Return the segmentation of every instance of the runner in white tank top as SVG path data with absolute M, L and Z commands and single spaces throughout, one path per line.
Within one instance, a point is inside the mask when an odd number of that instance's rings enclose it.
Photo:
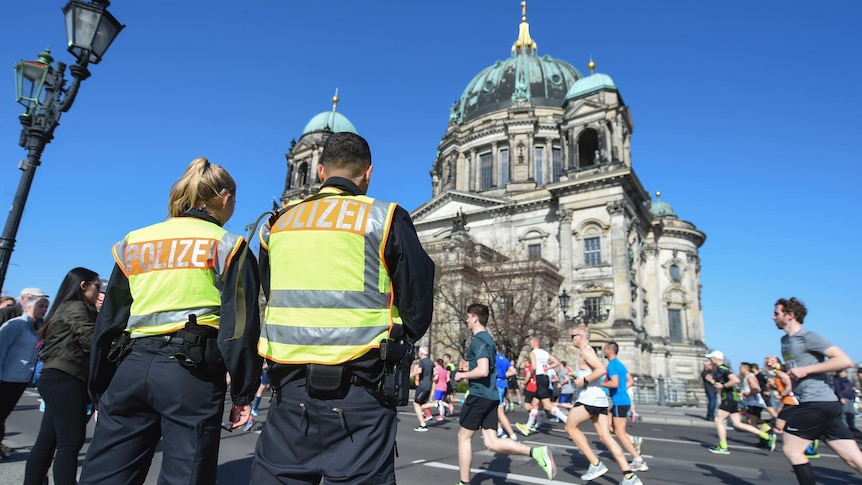
M 596 407 L 609 407 L 608 397 L 602 388 L 600 379 L 593 380 L 580 393 L 576 402 Z M 590 369 L 583 369 L 576 365 L 575 372 L 576 380 L 588 377 L 593 371 Z
M 573 384 L 582 389 L 574 406 L 569 412 L 566 431 L 574 443 L 589 461 L 589 467 L 586 473 L 580 477 L 583 481 L 590 481 L 603 475 L 609 471 L 592 449 L 589 441 L 579 426 L 588 421 L 592 421 L 597 435 L 616 461 L 624 475 L 623 484 L 639 485 L 642 483 L 634 473 L 621 447 L 610 433 L 610 417 L 608 413 L 608 398 L 601 387 L 601 379 L 606 373 L 606 368 L 589 343 L 589 330 L 583 323 L 571 329 L 572 343 L 579 349 L 580 353 L 575 369 L 576 378 Z

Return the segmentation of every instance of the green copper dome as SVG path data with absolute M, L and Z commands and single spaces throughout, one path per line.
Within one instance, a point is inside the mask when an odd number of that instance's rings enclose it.
M 650 213 L 655 217 L 671 217 L 675 218 L 677 217 L 674 211 L 670 205 L 662 201 L 659 200 L 651 204 L 650 209 Z
M 489 113 L 508 108 L 519 101 L 537 106 L 562 107 L 567 91 L 582 77 L 581 73 L 567 62 L 545 55 L 541 57 L 537 55 L 537 43 L 531 38 L 526 17 L 526 4 L 522 2 L 523 13 L 518 38 L 512 47 L 512 56 L 504 61 L 498 61 L 483 70 L 469 83 L 459 99 L 452 107 L 450 113 L 450 121 L 460 124 Z
M 352 123 L 343 115 L 333 110 L 320 113 L 316 115 L 308 122 L 303 130 L 302 135 L 319 131 L 346 132 L 357 133 L 356 129 Z
M 565 101 L 580 98 L 602 90 L 606 90 L 617 91 L 617 88 L 609 75 L 599 73 L 595 73 L 589 76 L 584 77 L 576 81 L 571 87 L 565 97 Z

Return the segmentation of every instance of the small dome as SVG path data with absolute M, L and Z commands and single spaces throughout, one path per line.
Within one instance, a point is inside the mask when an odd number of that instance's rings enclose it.
M 650 213 L 655 217 L 671 217 L 675 218 L 677 217 L 672 207 L 667 203 L 659 200 L 651 204 L 650 209 Z
M 583 97 L 598 91 L 604 90 L 617 91 L 617 88 L 609 75 L 598 73 L 584 77 L 576 81 L 571 87 L 567 93 L 565 99 L 567 101 Z
M 357 134 L 356 127 L 343 115 L 335 110 L 331 110 L 317 114 L 308 122 L 303 130 L 302 136 L 312 132 L 325 131 L 330 131 L 334 133 L 339 132 L 349 132 Z

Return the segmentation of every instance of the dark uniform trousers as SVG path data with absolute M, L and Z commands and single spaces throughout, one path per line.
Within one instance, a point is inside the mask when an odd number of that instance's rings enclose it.
M 159 337 L 134 339 L 131 351 L 121 362 L 114 377 L 99 403 L 98 418 L 93 439 L 84 462 L 80 485 L 112 485 L 143 484 L 157 445 L 162 436 L 163 461 L 158 483 L 162 485 L 191 484 L 211 485 L 216 483 L 221 419 L 223 415 L 226 383 L 224 378 L 219 379 L 204 377 L 181 366 L 172 356 L 181 349 L 182 344 Z
M 266 425 L 256 445 L 251 484 L 257 485 L 361 485 L 395 485 L 394 453 L 396 430 L 396 409 L 384 407 L 365 387 L 352 385 L 344 399 L 312 399 L 306 394 L 304 378 L 284 384 L 279 390 L 275 402 L 268 412 Z

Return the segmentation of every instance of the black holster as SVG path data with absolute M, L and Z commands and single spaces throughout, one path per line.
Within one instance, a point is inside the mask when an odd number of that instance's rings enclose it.
M 118 337 L 113 340 L 111 347 L 106 357 L 108 361 L 117 364 L 131 351 L 131 342 L 130 333 L 123 331 Z
M 176 336 L 183 340 L 181 348 L 174 356 L 178 363 L 184 367 L 202 372 L 212 377 L 223 377 L 226 369 L 220 352 L 218 348 L 217 331 L 211 327 L 198 325 L 196 319 L 196 314 L 191 314 L 184 329 L 177 332 Z
M 377 393 L 381 402 L 388 406 L 402 406 L 407 404 L 409 400 L 409 370 L 415 356 L 415 348 L 412 342 L 404 340 L 383 339 L 380 344 L 380 357 L 384 365 L 383 376 L 379 383 Z

